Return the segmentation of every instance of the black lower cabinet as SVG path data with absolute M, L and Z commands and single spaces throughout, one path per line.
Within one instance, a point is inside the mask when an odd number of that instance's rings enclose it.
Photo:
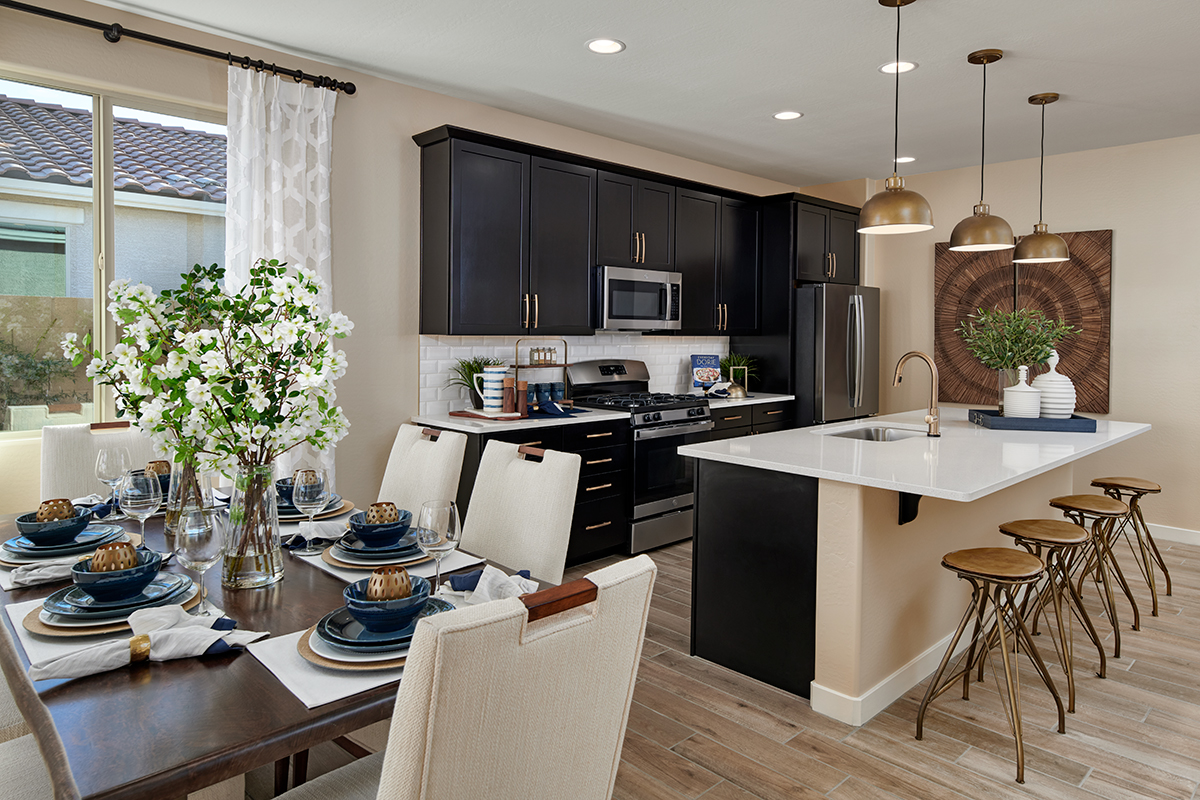
M 809 697 L 815 666 L 815 630 L 818 479 L 698 459 L 695 468 L 695 517 L 693 551 L 692 618 L 691 653 L 799 696 Z M 753 586 L 753 600 L 746 600 L 745 590 Z

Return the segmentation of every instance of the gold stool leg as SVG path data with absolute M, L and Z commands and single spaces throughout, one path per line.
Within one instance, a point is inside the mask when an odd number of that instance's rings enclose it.
M 1154 560 L 1135 514 L 1140 495 L 1132 491 L 1127 500 L 1118 488 L 1106 489 L 1106 494 L 1119 501 L 1127 503 L 1130 510 L 1119 522 L 1112 537 L 1114 541 L 1118 536 L 1123 536 L 1137 560 L 1139 569 L 1148 585 L 1152 599 L 1152 616 L 1159 616 L 1159 607 L 1154 569 Z M 1130 532 L 1131 527 L 1137 540 L 1137 549 L 1133 548 Z
M 1104 543 L 1103 518 L 1098 517 L 1094 521 L 1092 527 L 1091 543 L 1095 555 L 1096 567 L 1102 587 L 1101 598 L 1107 616 L 1114 633 L 1114 658 L 1120 658 L 1120 627 L 1116 612 L 1115 598 L 1109 580 L 1107 565 L 1107 560 L 1104 556 Z
M 1020 712 L 1019 675 L 1010 661 L 1005 632 L 1005 624 L 1001 618 L 1001 599 L 1004 588 L 998 585 L 995 590 L 994 603 L 997 609 L 998 621 L 997 629 L 1005 677 L 1005 683 L 1011 711 L 1010 722 L 1016 745 L 1017 767 L 1017 782 L 1024 784 L 1024 755 Z
M 1036 646 L 1028 629 L 1025 625 L 1022 614 L 1018 613 L 1014 610 L 1014 650 L 1018 650 L 1020 641 L 1024 641 L 1031 659 L 1039 675 L 1050 692 L 1056 704 L 1058 716 L 1058 733 L 1065 733 L 1065 717 L 1063 703 L 1047 667 Z M 1006 589 L 1011 604 L 1011 587 Z
M 1164 575 L 1166 584 L 1166 596 L 1172 596 L 1172 584 L 1169 571 L 1153 537 L 1150 533 L 1142 515 L 1140 505 L 1135 505 L 1135 511 L 1137 519 L 1152 551 L 1154 558 Z
M 1077 555 L 1064 563 L 1062 577 L 1068 600 L 1072 613 L 1080 622 L 1089 638 L 1096 648 L 1098 654 L 1100 665 L 1098 677 L 1106 679 L 1106 654 L 1102 644 L 1102 641 L 1070 576 L 1071 566 L 1069 562 L 1077 559 Z M 1078 549 L 1085 548 L 1090 545 L 1081 545 Z
M 1056 648 L 1059 652 L 1068 687 L 1068 712 L 1075 713 L 1075 684 L 1073 676 L 1073 641 L 1070 616 L 1067 619 L 1064 627 L 1062 594 L 1063 590 L 1062 582 L 1064 579 L 1068 581 L 1063 570 L 1061 548 L 1049 547 L 1046 561 L 1047 569 L 1047 586 L 1055 612 L 1058 637 Z
M 919 708 L 916 724 L 916 739 L 921 740 L 923 736 L 923 721 L 928 705 L 957 679 L 957 674 L 941 685 L 941 681 L 948 666 L 957 644 L 971 619 L 979 611 L 971 647 L 972 654 L 968 659 L 966 673 L 970 673 L 971 661 L 980 625 L 981 607 L 985 605 L 987 597 L 982 586 L 971 579 L 972 589 L 972 598 L 938 667 L 932 678 Z
M 1104 554 L 1107 558 L 1114 578 L 1129 602 L 1133 613 L 1133 621 L 1132 628 L 1136 631 L 1140 631 L 1140 612 L 1128 582 L 1112 547 L 1115 538 L 1116 518 L 1108 517 L 1102 529 L 1103 537 Z

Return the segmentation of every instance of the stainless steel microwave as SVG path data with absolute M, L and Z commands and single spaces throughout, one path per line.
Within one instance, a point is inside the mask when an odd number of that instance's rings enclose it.
M 681 328 L 680 306 L 682 273 L 606 266 L 600 268 L 599 307 L 599 328 L 605 330 L 677 330 Z

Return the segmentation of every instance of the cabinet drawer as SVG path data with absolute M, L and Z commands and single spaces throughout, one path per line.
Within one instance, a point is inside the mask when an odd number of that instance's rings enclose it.
M 625 545 L 628 535 L 628 522 L 626 518 L 623 498 L 619 496 L 602 500 L 580 503 L 575 506 L 567 555 L 568 562 L 577 562 L 585 560 L 581 557 L 615 548 Z
M 754 426 L 753 434 L 755 435 L 775 432 L 789 429 L 793 427 L 791 421 L 782 421 L 778 422 L 772 422 L 759 424 Z
M 484 435 L 484 448 L 487 441 L 495 440 L 544 449 L 563 450 L 562 427 L 544 427 L 500 432 Z
M 716 409 L 711 411 L 711 417 L 714 423 L 714 430 L 747 426 L 752 424 L 752 406 L 741 406 Z
M 628 417 L 611 421 L 565 425 L 561 427 L 563 439 L 562 449 L 569 452 L 578 452 L 582 450 L 626 443 L 631 439 L 631 425 Z
M 577 492 L 576 503 L 582 503 L 610 497 L 623 495 L 626 485 L 626 475 L 621 472 L 610 472 L 608 473 L 585 476 L 581 475 Z
M 617 446 L 587 450 L 581 453 L 582 461 L 580 469 L 580 480 L 607 473 L 624 471 L 629 461 L 629 445 L 623 444 Z
M 793 401 L 783 401 L 776 403 L 767 403 L 751 406 L 752 412 L 752 421 L 757 428 L 762 424 L 789 421 L 793 418 Z

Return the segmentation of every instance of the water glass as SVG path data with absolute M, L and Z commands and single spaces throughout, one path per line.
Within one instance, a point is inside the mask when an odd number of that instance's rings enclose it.
M 308 533 L 305 546 L 292 552 L 298 555 L 315 555 L 322 552 L 322 547 L 313 544 L 313 540 L 317 538 L 314 519 L 316 513 L 320 512 L 328 503 L 330 498 L 325 471 L 319 468 L 313 469 L 297 469 L 292 477 L 293 497 L 293 504 L 301 513 L 308 517 Z
M 222 510 L 188 507 L 182 514 L 182 519 L 176 530 L 174 550 L 182 566 L 197 573 L 197 581 L 200 590 L 201 602 L 194 613 L 198 616 L 218 615 L 221 611 L 208 602 L 204 578 L 204 573 L 222 558 L 225 541 L 225 514 Z
M 128 472 L 120 484 L 119 495 L 121 507 L 125 514 L 138 520 L 141 526 L 142 548 L 149 549 L 145 541 L 145 520 L 154 514 L 159 508 L 163 500 L 161 488 L 157 475 L 147 475 L 144 470 L 133 470 Z
M 441 560 L 458 547 L 461 536 L 461 525 L 456 505 L 453 501 L 445 500 L 425 502 L 419 514 L 417 528 L 417 544 L 424 553 L 435 560 L 436 578 L 433 590 L 435 594 L 441 586 Z
M 95 466 L 95 474 L 97 479 L 108 486 L 110 491 L 110 501 L 112 508 L 108 519 L 112 520 L 124 518 L 117 504 L 117 487 L 132 466 L 130 454 L 127 447 L 122 445 L 112 445 L 102 447 L 98 450 Z

